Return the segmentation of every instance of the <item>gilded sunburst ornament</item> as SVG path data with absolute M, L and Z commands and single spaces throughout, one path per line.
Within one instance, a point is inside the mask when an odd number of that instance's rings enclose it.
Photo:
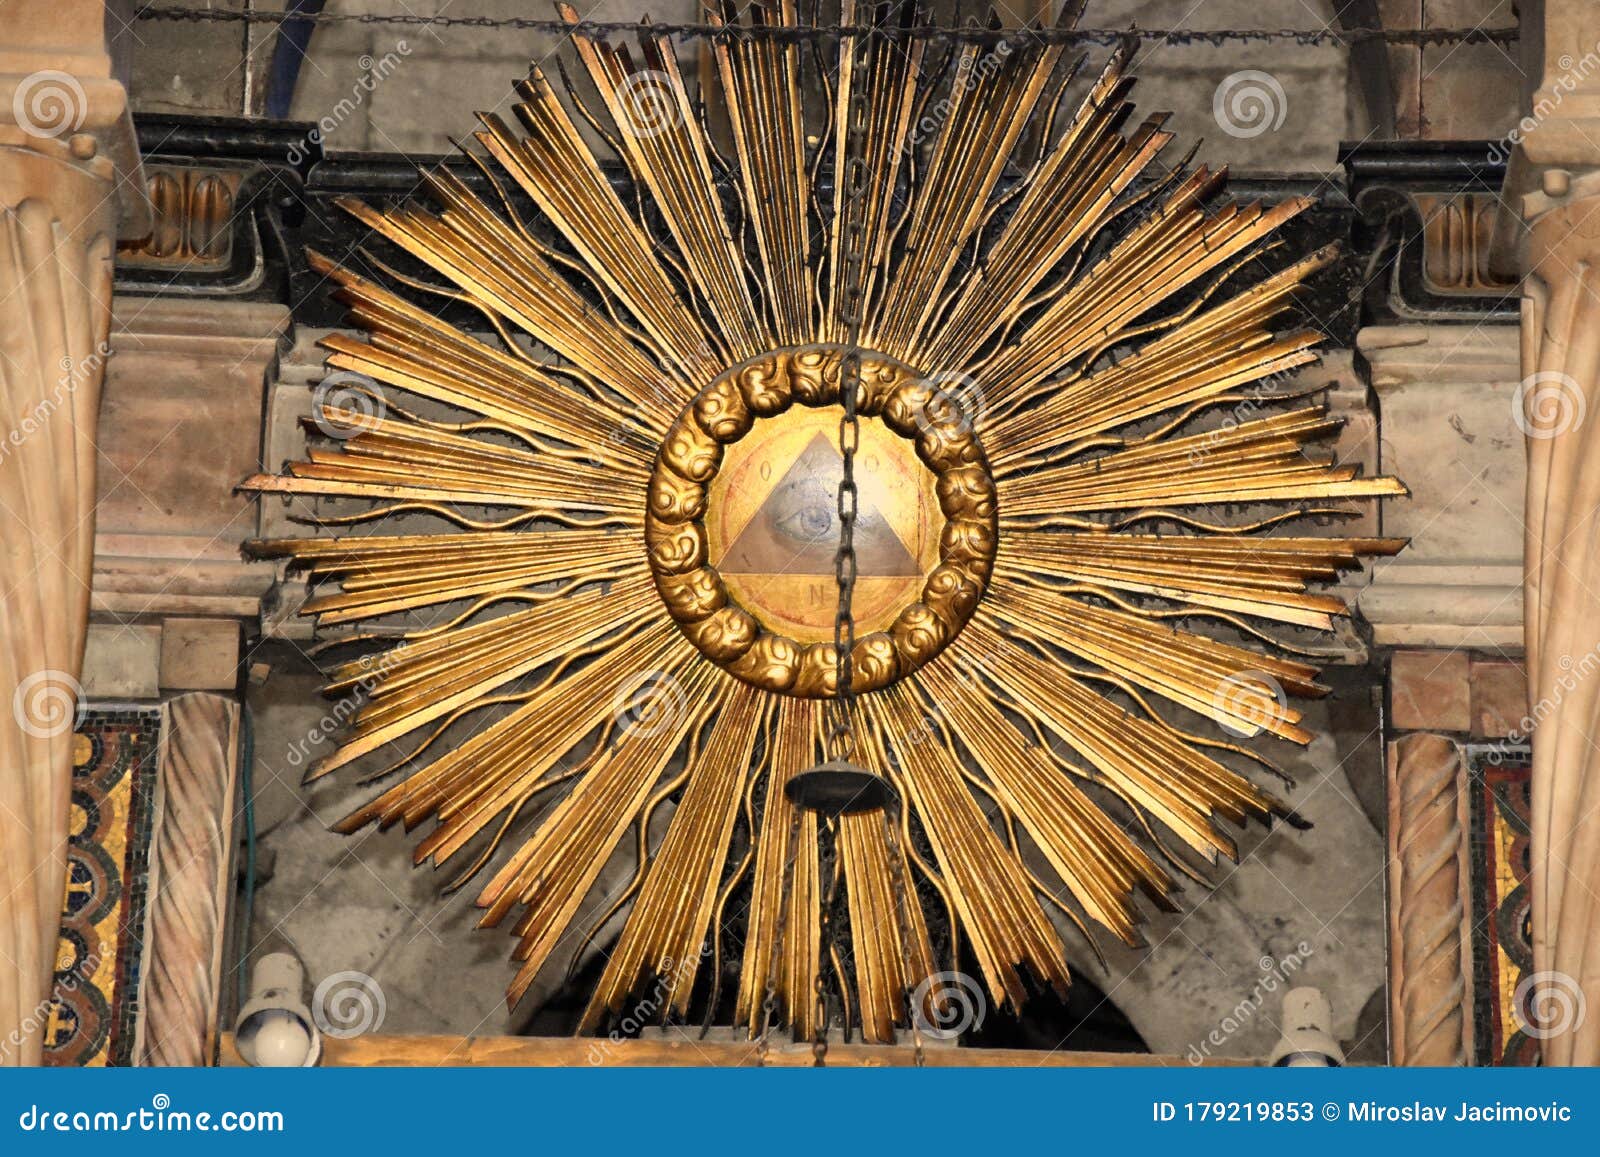
M 1063 48 L 1027 34 L 939 53 L 903 30 L 923 20 L 911 4 L 845 5 L 841 23 L 880 29 L 820 50 L 780 37 L 729 34 L 710 43 L 727 122 L 715 131 L 686 88 L 672 40 L 641 27 L 638 54 L 572 33 L 599 107 L 536 68 L 519 86 L 518 129 L 487 113 L 469 151 L 479 181 L 443 165 L 422 174 L 435 208 L 343 206 L 447 286 L 382 269 L 371 278 L 312 254 L 366 337 L 329 336 L 329 366 L 374 386 L 321 401 L 316 426 L 333 437 L 283 474 L 248 481 L 260 492 L 366 501 L 341 534 L 253 544 L 324 583 L 303 611 L 377 649 L 331 668 L 331 691 L 365 690 L 352 730 L 315 776 L 399 745 L 405 775 L 340 826 L 434 823 L 416 859 L 484 867 L 513 838 L 478 899 L 485 925 L 513 924 L 516 1001 L 559 951 L 627 912 L 583 1022 L 597 1031 L 645 984 L 662 983 L 672 1016 L 721 985 L 721 960 L 741 943 L 734 1018 L 756 1034 L 775 1021 L 816 1032 L 819 989 L 836 993 L 867 1040 L 891 1040 L 933 978 L 969 952 L 994 999 L 1019 1008 L 1033 982 L 1065 988 L 1069 972 L 1051 909 L 1134 942 L 1138 893 L 1166 905 L 1175 885 L 1167 841 L 1206 861 L 1235 853 L 1220 825 L 1289 811 L 1240 769 L 1264 758 L 1166 719 L 1157 698 L 1240 734 L 1310 740 L 1287 696 L 1320 692 L 1293 630 L 1328 629 L 1345 604 L 1307 587 L 1400 542 L 1292 534 L 1296 520 L 1353 512 L 1336 501 L 1404 493 L 1314 450 L 1335 428 L 1325 410 L 1245 389 L 1314 361 L 1315 332 L 1274 330 L 1301 284 L 1337 255 L 1267 262 L 1275 233 L 1309 203 L 1239 204 L 1223 198 L 1224 174 L 1157 161 L 1172 139 L 1157 115 L 1125 133 L 1132 79 L 1118 50 L 1077 100 Z M 824 698 L 835 691 L 834 615 L 841 362 L 859 333 L 855 757 L 891 781 L 898 805 L 832 818 L 794 808 L 783 785 L 822 757 Z M 863 255 L 856 326 L 840 315 L 843 247 Z M 845 195 L 842 121 L 861 107 L 859 179 Z M 440 292 L 484 318 L 476 333 L 441 320 L 425 303 Z M 604 865 L 629 846 L 638 859 L 625 888 L 600 895 Z M 755 25 L 798 24 L 788 0 L 750 9 Z

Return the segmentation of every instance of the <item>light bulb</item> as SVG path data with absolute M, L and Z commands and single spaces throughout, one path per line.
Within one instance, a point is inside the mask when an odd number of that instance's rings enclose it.
M 261 1014 L 252 1041 L 254 1064 L 261 1067 L 303 1067 L 311 1046 L 310 1034 L 299 1018 L 285 1010 L 269 1010 Z

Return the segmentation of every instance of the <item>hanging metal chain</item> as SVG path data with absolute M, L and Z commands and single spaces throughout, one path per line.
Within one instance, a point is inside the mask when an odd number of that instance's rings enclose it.
M 885 812 L 884 817 L 892 895 L 895 903 L 901 952 L 902 980 L 909 985 L 914 973 L 910 942 L 913 931 L 909 905 L 917 901 L 910 893 L 907 862 L 896 833 L 899 810 L 897 806 Z M 920 984 L 908 989 L 906 1000 L 908 1026 L 913 1040 L 915 1067 L 924 1067 L 926 1062 L 924 1043 L 921 1028 L 921 1010 L 916 1006 L 915 997 Z
M 352 24 L 431 28 L 483 28 L 541 32 L 559 36 L 574 34 L 600 38 L 641 32 L 687 40 L 765 39 L 783 43 L 801 43 L 869 31 L 863 28 L 840 25 L 761 25 L 745 26 L 674 22 L 581 21 L 571 24 L 554 18 L 398 13 L 314 13 L 292 10 L 202 8 L 178 4 L 144 4 L 134 15 L 135 20 L 190 23 L 309 24 Z M 1379 41 L 1394 45 L 1431 46 L 1462 43 L 1510 45 L 1520 39 L 1517 27 L 1361 28 L 1271 29 L 1261 28 L 1187 29 L 1134 28 L 1116 29 L 1043 27 L 1030 30 L 1030 37 L 1043 44 L 1115 46 L 1130 36 L 1149 43 L 1218 45 L 1229 42 L 1283 42 L 1305 47 Z M 921 25 L 888 30 L 895 39 L 942 43 L 992 45 L 1016 35 L 1016 29 Z
M 827 835 L 827 839 L 819 839 L 819 890 L 826 884 L 819 906 L 819 948 L 817 969 L 814 981 L 815 1005 L 815 1021 L 812 1047 L 814 1067 L 825 1067 L 828 1048 L 829 1015 L 827 1002 L 826 969 L 831 965 L 835 917 L 834 909 L 838 898 L 836 859 L 840 820 L 834 819 L 825 826 L 828 830 L 825 834 L 819 824 L 819 835 Z M 843 977 L 839 975 L 839 983 L 843 986 Z
M 764 1067 L 768 1057 L 770 1034 L 776 1017 L 778 976 L 784 965 L 785 942 L 793 896 L 793 883 L 795 862 L 799 854 L 799 844 L 803 814 L 799 807 L 791 807 L 792 815 L 782 855 L 784 867 L 780 883 L 778 912 L 771 958 L 768 965 L 762 1009 L 762 1023 L 757 1043 L 757 1065 Z M 789 1000 L 793 1001 L 793 993 L 788 993 Z
M 853 596 L 858 567 L 854 539 L 859 497 L 854 470 L 860 430 L 857 408 L 860 390 L 863 277 L 866 231 L 861 211 L 867 191 L 865 152 L 870 118 L 866 84 L 868 48 L 877 28 L 862 34 L 850 34 L 848 50 L 841 42 L 841 74 L 846 50 L 850 53 L 851 90 L 841 127 L 843 171 L 834 175 L 841 191 L 839 206 L 842 225 L 839 320 L 845 330 L 846 342 L 840 364 L 840 403 L 839 446 L 843 469 L 836 502 L 840 540 L 834 564 L 838 599 L 834 630 L 837 684 L 828 746 L 830 759 L 847 759 L 853 747 L 852 720 L 854 705 L 852 656 L 855 643 Z

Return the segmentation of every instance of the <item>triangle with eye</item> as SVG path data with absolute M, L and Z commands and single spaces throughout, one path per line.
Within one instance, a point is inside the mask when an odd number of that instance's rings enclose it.
M 722 573 L 741 575 L 833 575 L 839 542 L 837 496 L 844 469 L 839 450 L 819 432 L 785 472 L 715 565 Z M 914 556 L 874 504 L 858 504 L 854 538 L 858 577 L 895 577 L 920 575 L 921 571 Z

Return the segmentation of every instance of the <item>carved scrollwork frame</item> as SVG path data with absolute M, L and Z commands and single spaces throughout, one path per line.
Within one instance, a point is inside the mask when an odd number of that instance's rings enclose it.
M 650 483 L 645 533 L 650 565 L 658 593 L 687 638 L 721 669 L 758 688 L 808 699 L 835 694 L 836 658 L 833 642 L 803 643 L 768 628 L 734 599 L 718 571 L 710 564 L 704 523 L 710 485 L 721 467 L 725 448 L 747 436 L 757 420 L 778 417 L 796 404 L 817 408 L 838 403 L 842 346 L 815 344 L 779 350 L 730 368 L 704 388 L 667 430 Z M 927 663 L 958 635 L 979 603 L 992 573 L 998 542 L 997 494 L 984 451 L 962 406 L 937 384 L 906 364 L 874 351 L 862 354 L 860 415 L 880 418 L 891 431 L 913 442 L 918 457 L 935 476 L 937 497 L 945 522 L 940 536 L 939 563 L 925 578 L 920 599 L 902 608 L 889 628 L 862 636 L 852 652 L 853 682 L 858 693 L 879 689 Z

